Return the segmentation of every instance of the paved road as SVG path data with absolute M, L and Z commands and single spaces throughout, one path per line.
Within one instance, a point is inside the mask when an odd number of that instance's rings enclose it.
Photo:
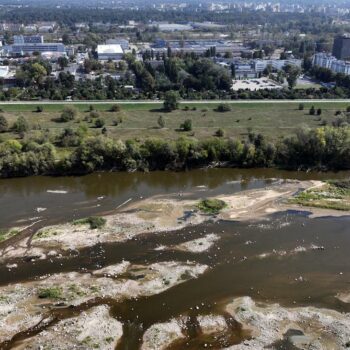
M 299 103 L 350 103 L 350 99 L 316 99 L 312 100 L 308 99 L 300 99 L 296 100 L 184 100 L 179 102 L 182 104 L 216 104 L 220 103 L 241 104 L 270 104 Z M 27 105 L 56 104 L 99 104 L 114 104 L 112 103 L 121 104 L 159 104 L 164 102 L 160 100 L 156 101 L 157 100 L 104 100 L 68 101 L 53 101 L 0 101 L 0 105 Z

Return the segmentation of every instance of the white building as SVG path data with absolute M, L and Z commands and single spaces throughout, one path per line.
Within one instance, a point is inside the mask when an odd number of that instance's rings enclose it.
M 107 45 L 98 45 L 97 48 L 98 59 L 103 61 L 114 60 L 121 60 L 123 57 L 123 50 L 121 46 L 122 45 L 114 44 L 111 44 Z
M 331 70 L 335 73 L 342 73 L 348 75 L 350 75 L 350 62 L 345 61 L 336 59 L 335 57 L 329 54 L 325 53 L 318 53 L 314 55 L 313 60 L 313 65 L 321 67 L 330 69 Z
M 273 69 L 278 71 L 284 69 L 282 68 L 288 65 L 290 65 L 295 66 L 300 68 L 302 64 L 302 60 L 298 59 L 287 59 L 283 60 L 275 59 L 272 59 L 268 60 L 255 60 L 254 63 L 255 71 L 259 73 L 259 72 L 263 72 L 266 68 L 266 67 L 270 65 Z

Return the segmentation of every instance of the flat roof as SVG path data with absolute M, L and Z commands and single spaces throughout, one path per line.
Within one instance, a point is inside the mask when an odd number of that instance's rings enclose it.
M 117 53 L 123 54 L 123 50 L 120 44 L 106 44 L 104 45 L 99 45 L 97 46 L 97 50 L 98 54 L 119 54 Z

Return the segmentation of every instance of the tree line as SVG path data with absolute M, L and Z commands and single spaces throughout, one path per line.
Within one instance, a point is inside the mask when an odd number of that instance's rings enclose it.
M 268 142 L 262 134 L 255 134 L 250 132 L 246 140 L 228 139 L 217 137 L 204 140 L 182 137 L 174 141 L 152 138 L 141 142 L 133 140 L 123 141 L 116 141 L 104 135 L 85 138 L 69 155 L 59 158 L 54 145 L 44 141 L 40 144 L 31 140 L 8 140 L 0 143 L 0 177 L 26 176 L 43 174 L 54 175 L 84 174 L 96 171 L 130 171 L 139 170 L 144 171 L 178 169 L 187 169 L 210 166 L 241 167 L 278 167 L 288 169 L 314 169 L 329 170 L 350 169 L 350 128 L 346 123 L 339 126 L 326 126 L 311 130 L 301 129 L 294 135 L 275 143 Z

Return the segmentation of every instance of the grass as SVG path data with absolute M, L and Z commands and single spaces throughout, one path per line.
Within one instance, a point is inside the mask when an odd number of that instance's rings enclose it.
M 328 181 L 325 185 L 321 187 L 300 192 L 294 198 L 290 199 L 290 202 L 304 206 L 314 207 L 346 211 L 350 211 L 350 180 L 336 180 L 334 181 Z
M 46 288 L 43 288 L 38 291 L 38 297 L 44 299 L 48 298 L 49 299 L 62 299 L 62 289 L 59 287 L 50 287 Z
M 19 231 L 15 229 L 10 229 L 12 230 L 8 230 L 4 231 L 0 230 L 0 242 L 2 242 L 18 234 L 19 232 Z
M 102 217 L 92 216 L 90 217 L 73 221 L 73 225 L 79 225 L 88 224 L 90 225 L 90 229 L 95 229 L 102 228 L 106 223 L 106 219 Z
M 180 109 L 167 113 L 161 110 L 162 103 L 148 104 L 122 104 L 120 112 L 111 112 L 110 110 L 114 103 L 97 104 L 78 104 L 74 105 L 78 112 L 77 118 L 73 121 L 63 123 L 57 121 L 65 104 L 53 104 L 43 105 L 43 112 L 39 113 L 35 112 L 36 105 L 23 104 L 13 105 L 0 105 L 3 114 L 12 125 L 19 115 L 23 115 L 32 127 L 29 136 L 35 136 L 41 130 L 48 130 L 51 137 L 60 134 L 65 128 L 70 127 L 76 129 L 83 124 L 88 126 L 88 135 L 101 135 L 101 128 L 94 128 L 94 122 L 87 122 L 83 120 L 90 114 L 89 106 L 92 105 L 95 110 L 99 111 L 100 116 L 105 122 L 108 136 L 117 139 L 143 139 L 151 137 L 157 137 L 171 140 L 183 136 L 194 137 L 198 139 L 213 137 L 219 128 L 225 130 L 225 137 L 235 137 L 241 139 L 247 137 L 248 129 L 256 133 L 261 133 L 269 140 L 276 140 L 282 137 L 293 134 L 297 128 L 304 126 L 312 128 L 320 127 L 326 121 L 329 125 L 336 118 L 334 114 L 338 110 L 345 110 L 348 104 L 343 102 L 309 102 L 303 103 L 305 107 L 303 111 L 298 110 L 299 102 L 290 102 L 281 104 L 275 103 L 259 103 L 252 101 L 248 103 L 230 103 L 231 110 L 224 113 L 216 111 L 219 104 L 180 103 Z M 192 119 L 193 132 L 179 132 L 179 126 L 187 119 Z M 322 109 L 322 116 L 309 116 L 308 111 L 311 105 Z M 19 137 L 11 132 L 0 134 L 1 139 Z M 159 128 L 157 122 L 161 114 L 165 122 L 165 128 Z M 124 120 L 116 126 L 114 120 L 120 117 Z M 61 154 L 69 153 L 69 150 L 62 149 Z
M 223 201 L 218 199 L 202 199 L 197 206 L 202 212 L 209 214 L 217 214 L 228 205 Z

